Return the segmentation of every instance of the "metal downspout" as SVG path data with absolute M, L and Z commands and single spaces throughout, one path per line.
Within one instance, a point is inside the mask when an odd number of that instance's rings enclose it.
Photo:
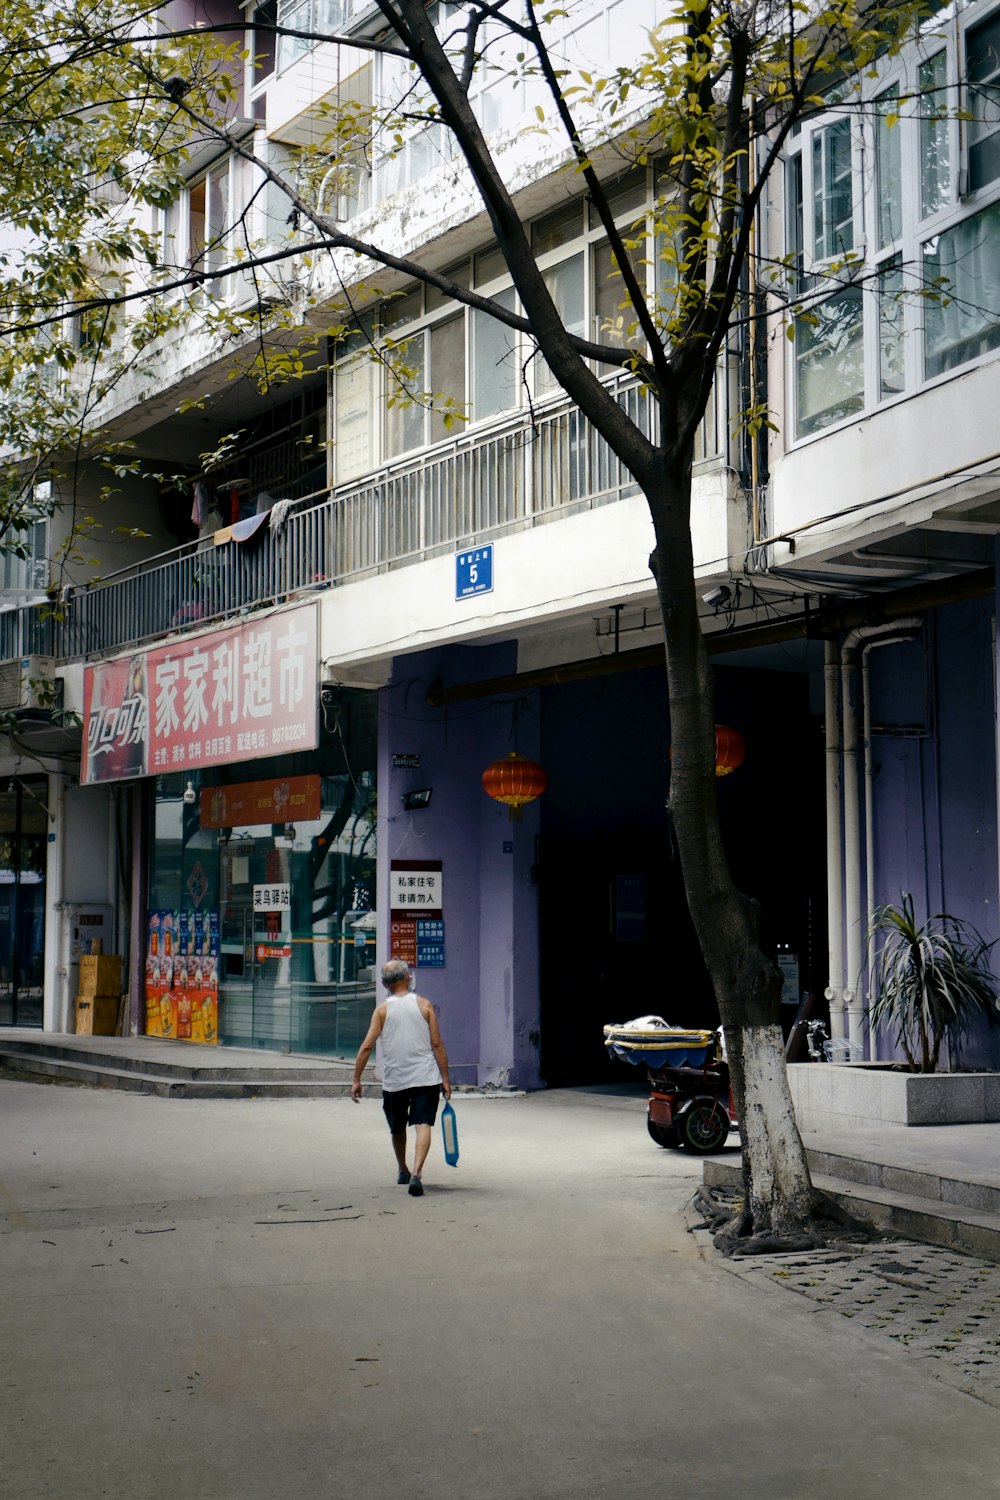
M 898 637 L 901 631 L 919 626 L 919 619 L 911 617 L 891 624 L 856 628 L 845 637 L 841 651 L 841 667 L 843 706 L 844 922 L 846 956 L 844 997 L 847 1015 L 847 1037 L 853 1041 L 863 1040 L 864 1007 L 862 1001 L 862 989 L 865 970 L 866 929 L 863 925 L 861 893 L 862 866 L 861 845 L 861 813 L 859 789 L 859 750 L 857 656 L 863 642 L 885 637 Z
M 869 938 L 875 909 L 874 884 L 874 786 L 871 726 L 870 681 L 869 655 L 873 650 L 913 639 L 922 624 L 918 616 L 896 622 L 898 633 L 867 640 L 862 650 L 863 736 L 864 754 L 865 868 L 866 919 L 864 940 L 865 946 L 865 1027 L 868 1061 L 875 1061 L 877 1053 L 877 1032 L 872 1028 L 868 1008 L 873 986 L 872 948 Z
M 828 640 L 824 646 L 826 805 L 829 982 L 825 994 L 829 1003 L 831 1039 L 842 1040 L 844 1036 L 844 1009 L 843 874 L 841 811 L 840 731 L 838 709 L 838 686 L 839 672 L 837 644 Z

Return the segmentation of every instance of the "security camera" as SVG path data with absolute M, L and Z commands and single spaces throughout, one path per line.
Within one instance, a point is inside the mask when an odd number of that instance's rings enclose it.
M 337 699 L 337 691 L 335 687 L 328 685 L 323 685 L 320 691 L 320 699 L 321 705 L 325 710 L 334 707 Z
M 197 800 L 197 794 L 192 782 L 189 779 L 183 793 L 183 801 L 185 805 L 192 806 Z
M 713 608 L 717 609 L 728 604 L 732 598 L 730 588 L 726 585 L 720 585 L 702 595 L 703 602 Z

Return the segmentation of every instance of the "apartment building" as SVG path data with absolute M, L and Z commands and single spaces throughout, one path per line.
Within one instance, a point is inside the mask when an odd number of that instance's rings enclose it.
M 400 954 L 439 1010 L 458 1082 L 497 1086 L 589 1081 L 605 1076 L 601 1025 L 652 1011 L 680 1024 L 715 1023 L 714 1003 L 687 914 L 668 818 L 670 732 L 647 508 L 630 475 L 560 390 L 529 339 L 405 276 L 305 250 L 292 260 L 207 281 L 183 323 L 109 397 L 99 417 L 109 441 L 127 438 L 149 473 L 185 473 L 182 491 L 128 476 L 108 506 L 147 518 L 140 556 L 116 558 L 107 541 L 100 584 L 63 572 L 59 610 L 11 594 L 0 627 L 7 660 L 51 659 L 81 731 L 57 730 L 29 706 L 0 769 L 12 847 L 7 963 L 0 965 L 0 1023 L 71 1028 L 75 954 L 96 926 L 124 954 L 132 1026 L 177 1038 L 350 1055 L 368 1023 L 377 963 Z M 695 559 L 716 675 L 718 721 L 741 736 L 746 754 L 718 791 L 735 878 L 762 906 L 762 942 L 786 970 L 786 1015 L 828 987 L 833 1034 L 873 1048 L 863 1018 L 866 910 L 903 888 L 996 934 L 997 888 L 994 601 L 997 282 L 989 7 L 950 12 L 866 88 L 865 106 L 835 108 L 798 129 L 759 226 L 766 264 L 795 256 L 794 271 L 760 278 L 760 317 L 735 329 L 699 439 L 694 482 Z M 225 142 L 204 146 L 158 226 L 180 265 L 216 272 L 307 231 L 250 155 L 350 226 L 516 308 L 516 296 L 481 207 L 438 124 L 424 121 L 388 150 L 343 152 L 327 173 L 302 173 L 303 149 L 322 135 L 331 101 L 394 101 L 414 86 L 396 58 L 262 32 L 272 18 L 303 32 L 378 26 L 362 8 L 310 0 L 247 15 L 256 55 Z M 605 236 L 558 139 L 533 128 L 537 81 L 509 66 L 484 73 L 477 111 L 513 188 L 554 299 L 573 332 L 607 330 L 620 303 Z M 349 328 L 298 380 L 263 395 L 198 311 L 204 297 L 299 309 L 298 335 L 336 322 Z M 558 45 L 575 64 L 629 62 L 664 12 L 657 0 L 574 10 Z M 634 235 L 648 213 L 643 273 L 657 290 L 651 209 L 662 186 L 655 157 L 636 167 L 610 148 L 594 154 L 618 221 Z M 778 430 L 766 445 L 748 438 L 738 419 L 749 369 L 765 370 Z M 536 795 L 515 813 L 484 789 L 484 774 L 516 751 Z M 628 373 L 603 376 L 640 425 L 655 420 L 647 397 Z M 984 104 L 967 123 L 925 101 L 955 98 L 973 76 Z M 784 302 L 814 285 L 817 303 L 788 340 Z M 33 667 L 12 669 L 13 692 L 28 704 Z M 928 301 L 919 287 L 944 276 L 957 295 Z M 80 469 L 76 490 L 92 494 L 98 480 Z M 972 1041 L 969 1060 L 989 1057 L 987 1038 Z

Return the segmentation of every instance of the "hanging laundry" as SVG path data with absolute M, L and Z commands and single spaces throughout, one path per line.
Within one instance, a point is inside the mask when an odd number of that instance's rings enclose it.
M 191 514 L 191 521 L 196 527 L 201 528 L 210 510 L 210 500 L 207 488 L 202 480 L 197 480 L 193 486 L 193 502 Z

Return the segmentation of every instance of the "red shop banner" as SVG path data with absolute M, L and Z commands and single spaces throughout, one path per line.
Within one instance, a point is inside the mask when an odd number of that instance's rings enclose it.
M 200 825 L 202 829 L 313 821 L 320 817 L 322 810 L 322 788 L 319 774 L 203 788 L 200 797 Z
M 315 748 L 318 744 L 317 637 L 315 604 L 264 616 L 231 628 L 173 641 L 168 645 L 86 667 L 84 679 L 84 720 L 86 728 L 81 780 L 91 784 L 200 768 Z

